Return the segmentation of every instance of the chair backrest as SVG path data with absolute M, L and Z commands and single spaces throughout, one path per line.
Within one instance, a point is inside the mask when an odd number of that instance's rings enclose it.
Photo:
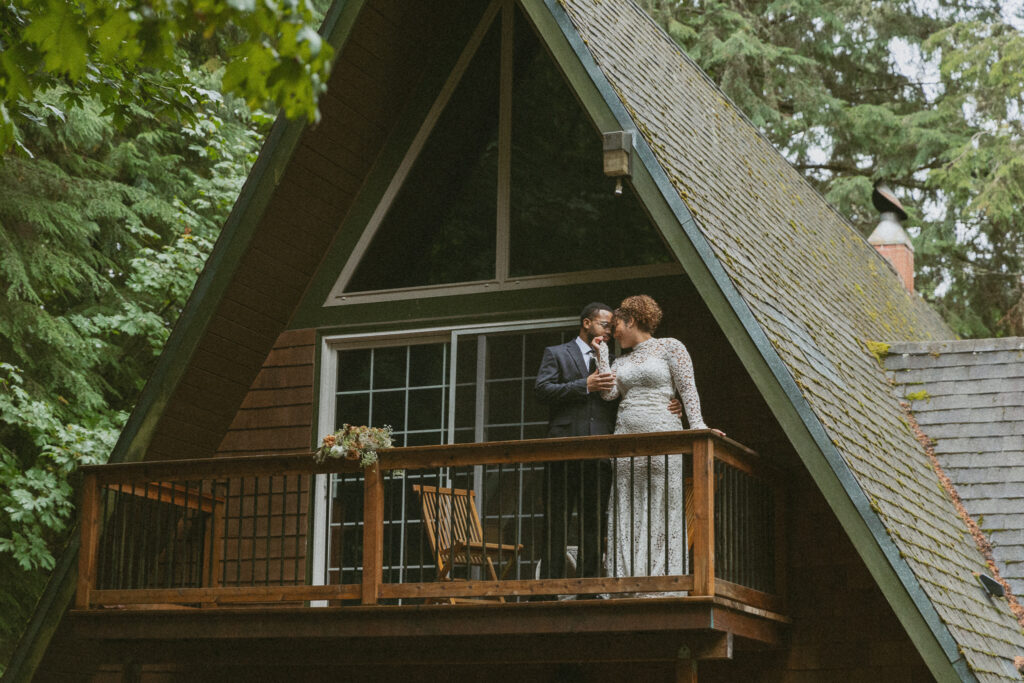
M 437 557 L 439 567 L 443 567 L 449 559 L 446 551 L 452 547 L 454 543 L 482 542 L 482 528 L 475 504 L 475 492 L 464 489 L 439 488 L 431 486 L 413 485 L 413 490 L 419 495 L 423 512 L 423 522 L 426 527 L 427 535 Z

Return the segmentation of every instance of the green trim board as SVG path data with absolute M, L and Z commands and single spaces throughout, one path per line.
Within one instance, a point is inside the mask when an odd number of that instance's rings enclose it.
M 868 498 L 797 385 L 794 378 L 723 267 L 681 197 L 642 135 L 635 135 L 639 165 L 633 181 L 648 210 L 657 216 L 656 222 L 705 301 L 792 442 L 926 662 L 938 680 L 974 680 L 954 640 L 870 504 Z M 564 71 L 580 66 L 589 76 L 590 84 L 581 76 L 569 77 L 592 117 L 626 129 L 637 127 L 561 5 L 553 0 L 524 0 L 523 4 Z M 550 16 L 568 47 L 559 50 L 552 39 L 555 28 L 548 23 Z M 593 111 L 603 104 L 605 112 Z M 682 231 L 672 230 L 676 224 Z

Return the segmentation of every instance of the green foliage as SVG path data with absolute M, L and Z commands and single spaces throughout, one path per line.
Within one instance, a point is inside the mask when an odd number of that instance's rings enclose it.
M 185 302 L 257 154 L 270 117 L 250 111 L 242 99 L 221 94 L 219 62 L 202 55 L 205 66 L 194 66 L 182 53 L 179 71 L 197 97 L 187 121 L 133 104 L 127 126 L 88 87 L 62 84 L 38 91 L 19 128 L 22 153 L 0 156 L 0 471 L 0 569 L 4 577 L 0 598 L 0 664 L 6 661 L 38 595 L 72 517 L 77 466 L 106 459 L 130 409 Z
M 24 380 L 18 369 L 6 363 L 0 363 L 0 421 L 5 425 L 6 439 L 0 447 L 0 511 L 0 553 L 10 554 L 22 569 L 52 569 L 54 561 L 49 545 L 65 527 L 72 511 L 70 475 L 82 464 L 94 464 L 104 462 L 120 430 L 124 414 L 113 414 L 112 419 L 100 418 L 87 425 L 63 424 L 56 416 L 52 406 L 43 401 L 32 399 L 23 386 Z
M 93 0 L 70 3 L 59 0 L 15 0 L 0 7 L 0 135 L 0 154 L 13 145 L 23 146 L 22 132 L 38 93 L 53 90 L 57 85 L 72 86 L 63 92 L 65 104 L 77 104 L 85 91 L 95 99 L 118 126 L 128 125 L 141 108 L 158 115 L 190 120 L 198 95 L 181 69 L 177 49 L 184 40 L 218 44 L 225 34 L 238 38 L 228 50 L 229 61 L 223 88 L 244 98 L 252 105 L 274 104 L 290 117 L 316 119 L 318 99 L 324 91 L 333 50 L 316 32 L 317 11 L 308 0 L 162 0 L 158 2 Z
M 1015 224 L 1014 213 L 1024 201 L 1024 163 L 1021 124 L 1024 59 L 1024 36 L 1003 19 L 1004 2 L 943 0 L 930 4 L 856 0 L 762 0 L 750 2 L 643 0 L 642 4 L 792 162 L 867 237 L 879 221 L 870 201 L 872 181 L 884 179 L 897 191 L 911 215 L 908 225 L 915 246 L 919 289 L 962 336 L 1024 335 L 1024 232 Z M 906 66 L 915 61 L 925 65 L 919 76 Z
M 254 156 L 259 137 L 242 122 L 221 117 L 225 104 L 211 99 L 188 126 L 166 125 L 143 110 L 138 113 L 130 136 L 122 135 L 94 99 L 84 96 L 81 105 L 65 112 L 56 107 L 62 93 L 47 92 L 31 107 L 37 124 L 25 131 L 24 141 L 36 159 L 8 157 L 0 167 L 0 283 L 4 296 L 0 326 L 0 357 L 27 370 L 33 387 L 65 403 L 59 414 L 69 420 L 107 407 L 126 411 L 146 376 L 142 373 L 164 341 Z
M 4 576 L 0 600 L 0 671 L 45 584 L 46 572 L 54 566 L 53 548 L 60 544 L 72 514 L 72 476 L 79 465 L 104 462 L 120 430 L 125 414 L 104 415 L 83 424 L 65 424 L 56 416 L 53 404 L 29 396 L 21 371 L 9 364 L 0 362 L 0 459 L 0 575 Z

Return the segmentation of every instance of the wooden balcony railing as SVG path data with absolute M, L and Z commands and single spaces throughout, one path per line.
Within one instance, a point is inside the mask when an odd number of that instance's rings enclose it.
M 777 475 L 756 453 L 707 429 L 677 432 L 398 448 L 382 452 L 378 465 L 362 470 L 351 462 L 336 460 L 317 465 L 311 456 L 286 455 L 105 465 L 84 468 L 77 608 L 251 604 L 409 604 L 466 600 L 509 601 L 568 594 L 719 596 L 774 613 L 784 609 L 783 493 Z M 546 462 L 649 457 L 682 453 L 686 508 L 683 537 L 687 539 L 685 573 L 669 576 L 539 578 L 537 524 L 544 522 L 536 487 Z M 310 501 L 315 489 L 313 475 L 333 475 L 327 539 L 314 539 Z M 328 585 L 313 585 L 313 547 L 320 544 Z M 422 500 L 429 493 L 437 497 L 432 508 Z

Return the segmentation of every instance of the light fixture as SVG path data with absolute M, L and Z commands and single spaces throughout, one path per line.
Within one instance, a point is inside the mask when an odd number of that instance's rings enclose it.
M 622 178 L 631 176 L 633 134 L 629 131 L 615 131 L 603 134 L 603 168 L 605 176 L 616 178 L 615 195 L 620 197 L 623 191 Z

